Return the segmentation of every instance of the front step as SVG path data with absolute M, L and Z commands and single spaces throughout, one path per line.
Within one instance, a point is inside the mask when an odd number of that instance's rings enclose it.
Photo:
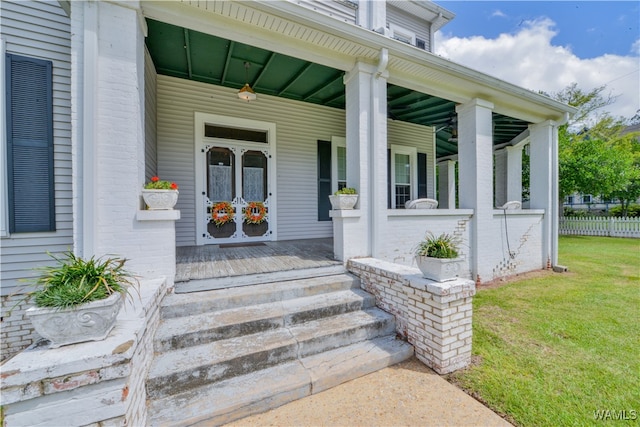
M 314 394 L 356 378 L 379 370 L 407 359 L 413 355 L 413 347 L 405 342 L 396 339 L 392 335 L 370 340 L 285 363 L 237 377 L 191 389 L 184 392 L 160 399 L 154 400 L 149 404 L 150 425 L 155 426 L 165 425 L 184 426 L 200 423 L 207 426 L 219 425 L 274 408 L 295 400 Z
M 394 317 L 374 307 L 374 297 L 359 288 L 359 280 L 347 274 L 329 276 L 188 294 L 167 294 L 161 305 L 161 323 L 155 337 L 154 347 L 157 352 L 149 370 L 146 384 L 151 425 L 185 425 L 206 420 L 208 425 L 217 424 L 269 409 L 404 360 L 413 354 L 413 348 L 405 342 L 395 339 Z

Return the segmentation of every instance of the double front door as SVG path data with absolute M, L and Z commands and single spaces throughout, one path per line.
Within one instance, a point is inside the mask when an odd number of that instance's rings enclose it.
M 199 205 L 204 215 L 200 215 L 204 223 L 199 228 L 202 233 L 200 241 L 204 244 L 211 244 L 270 240 L 271 228 L 269 175 L 270 171 L 270 158 L 268 146 L 258 147 L 252 143 L 233 142 L 233 143 L 206 144 L 201 150 L 200 161 L 204 163 L 204 188 L 201 192 Z

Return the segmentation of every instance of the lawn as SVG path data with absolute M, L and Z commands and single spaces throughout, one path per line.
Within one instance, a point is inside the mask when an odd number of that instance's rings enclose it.
M 473 341 L 473 365 L 468 369 L 450 375 L 450 379 L 518 426 L 575 426 L 629 423 L 635 425 L 640 424 L 640 240 L 599 237 L 563 236 L 560 240 L 560 264 L 569 266 L 569 273 L 551 273 L 512 282 L 501 287 L 479 290 L 474 300 Z M 597 413 L 606 420 L 596 420 Z

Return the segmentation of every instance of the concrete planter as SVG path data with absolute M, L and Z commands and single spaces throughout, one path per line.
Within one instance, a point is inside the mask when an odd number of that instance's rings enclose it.
M 329 197 L 333 210 L 352 210 L 357 202 L 358 198 L 358 194 L 341 194 L 337 195 L 329 195 Z
M 461 270 L 462 262 L 462 258 L 456 258 L 450 259 L 429 257 L 418 255 L 415 258 L 417 265 L 425 278 L 440 282 L 457 279 Z
M 51 341 L 50 348 L 56 348 L 65 345 L 88 341 L 97 341 L 105 339 L 115 324 L 118 313 L 123 303 L 123 299 L 121 293 L 115 293 L 105 299 L 94 301 L 69 309 L 56 309 L 45 307 L 31 307 L 26 312 L 38 334 Z
M 179 193 L 177 190 L 166 190 L 146 189 L 142 189 L 142 196 L 149 210 L 170 210 L 176 205 Z

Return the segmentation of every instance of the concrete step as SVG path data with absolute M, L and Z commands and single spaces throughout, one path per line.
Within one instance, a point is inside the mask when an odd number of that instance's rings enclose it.
M 292 326 L 303 322 L 369 308 L 375 306 L 375 298 L 370 294 L 358 289 L 353 288 L 348 290 L 286 300 L 276 303 L 265 303 L 219 311 L 209 312 L 191 316 L 164 319 L 155 335 L 154 348 L 156 352 L 164 352 L 244 335 L 253 334 L 273 329 Z
M 393 334 L 395 326 L 393 316 L 376 308 L 346 313 L 290 326 L 217 341 L 201 345 L 156 354 L 147 377 L 147 393 L 149 398 L 155 399 L 182 392 L 214 382 L 242 375 L 300 358 L 381 336 Z
M 193 293 L 180 294 L 176 293 L 167 295 L 164 299 L 161 306 L 161 315 L 164 319 L 212 312 L 217 310 L 234 308 L 309 296 L 330 292 L 355 288 L 359 288 L 359 279 L 347 274 L 333 274 L 331 275 L 255 285 Z
M 212 278 L 191 280 L 184 282 L 176 282 L 175 287 L 175 293 L 185 293 L 198 292 L 235 287 L 247 286 L 277 282 L 282 281 L 299 280 L 308 278 L 339 274 L 347 272 L 344 265 L 340 263 L 328 266 L 269 272 Z
M 305 357 L 215 383 L 208 384 L 163 398 L 153 400 L 149 402 L 150 426 L 170 425 L 177 426 L 197 425 L 208 426 L 224 424 L 253 414 L 263 412 L 289 402 L 327 389 L 402 361 L 412 356 L 414 348 L 407 343 L 396 339 L 392 336 L 386 336 L 356 343 L 348 346 Z

